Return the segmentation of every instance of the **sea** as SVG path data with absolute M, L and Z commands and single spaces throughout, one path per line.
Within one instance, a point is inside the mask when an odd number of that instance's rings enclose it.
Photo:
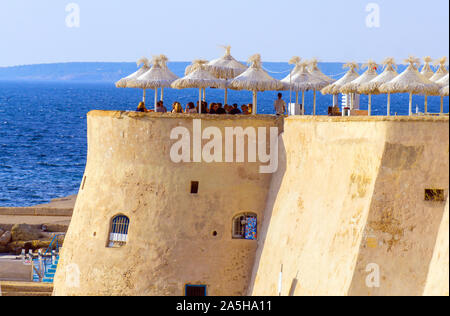
M 111 110 L 134 111 L 142 97 L 142 91 L 138 89 L 120 89 L 115 87 L 114 81 L 136 70 L 136 64 L 128 63 L 108 76 L 102 76 L 100 80 L 87 76 L 80 76 L 64 74 L 58 77 L 11 76 L 12 80 L 0 75 L 0 206 L 30 206 L 48 202 L 52 199 L 77 193 L 85 167 L 87 149 L 86 114 L 92 110 Z M 198 89 L 177 90 L 165 89 L 164 94 L 165 105 L 169 107 L 175 100 L 184 105 L 191 101 L 196 102 L 198 98 Z M 277 92 L 260 92 L 258 96 L 258 110 L 260 114 L 274 115 L 273 103 Z M 391 110 L 398 115 L 407 115 L 409 96 L 401 94 L 391 96 Z M 265 63 L 264 67 L 274 78 L 281 79 L 288 75 L 292 66 L 285 63 Z M 239 105 L 252 102 L 252 93 L 247 91 L 228 91 L 228 103 Z M 324 73 L 337 79 L 345 73 L 340 63 L 321 63 L 319 66 Z M 328 106 L 332 105 L 332 97 L 317 92 L 317 115 L 327 115 Z M 372 96 L 373 115 L 386 115 L 386 95 Z M 208 102 L 223 102 L 224 91 L 217 89 L 207 89 L 206 96 Z M 429 112 L 440 112 L 440 97 L 428 97 Z M 414 96 L 413 103 L 413 111 L 424 112 L 424 97 Z M 182 76 L 187 63 L 172 63 L 168 65 L 175 74 Z M 305 99 L 306 114 L 312 114 L 313 92 L 307 92 Z M 295 101 L 295 95 L 285 91 L 282 96 L 286 102 Z M 367 109 L 367 96 L 362 95 L 360 101 L 362 109 Z M 153 91 L 147 91 L 147 104 L 152 104 L 154 96 Z M 444 103 L 444 110 L 447 114 L 449 110 L 448 97 Z M 86 70 L 82 62 L 71 67 Z M 41 73 L 45 71 L 45 65 L 39 67 Z M 101 72 L 102 68 L 97 67 L 96 71 Z

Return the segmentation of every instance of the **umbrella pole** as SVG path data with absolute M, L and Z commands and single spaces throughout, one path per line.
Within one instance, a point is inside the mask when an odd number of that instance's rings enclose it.
M 256 115 L 257 109 L 257 92 L 255 91 L 253 91 L 253 105 L 252 114 L 255 115 Z
M 441 97 L 440 110 L 440 114 L 443 114 L 443 101 L 444 97 L 442 95 Z
M 203 91 L 203 101 L 207 100 L 206 99 L 206 88 L 204 88 Z
M 424 109 L 424 113 L 427 114 L 428 112 L 428 108 L 427 110 L 428 105 L 427 98 L 429 96 L 425 95 L 425 100 Z
M 161 88 L 161 96 L 160 100 L 163 101 L 164 95 L 164 88 Z
M 297 90 L 296 93 L 296 107 L 299 103 L 299 94 Z
M 390 116 L 390 93 L 388 93 L 387 100 L 387 116 Z
M 199 106 L 198 112 L 199 114 L 203 113 L 201 112 L 202 98 L 202 88 L 200 88 L 199 91 L 199 103 L 198 108 Z
M 157 108 L 158 98 L 157 100 L 158 96 L 158 90 L 156 87 L 155 91 L 154 104 L 154 109 L 156 113 Z
M 316 113 L 316 90 L 314 90 L 314 97 L 313 110 L 313 114 L 315 117 Z
M 146 90 L 147 89 L 143 89 L 143 101 L 145 105 Z
M 226 87 L 225 90 L 224 104 L 227 104 L 228 95 L 228 91 Z
M 371 94 L 369 94 L 368 97 L 368 116 L 371 116 Z
M 412 93 L 410 93 L 409 98 L 409 116 L 412 116 Z
M 304 114 L 305 112 L 305 108 L 306 110 L 305 103 L 305 98 L 304 91 L 302 91 L 302 104 Z

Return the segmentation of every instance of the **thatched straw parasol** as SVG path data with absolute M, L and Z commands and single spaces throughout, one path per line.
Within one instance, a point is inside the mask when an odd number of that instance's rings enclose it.
M 228 80 L 236 77 L 244 72 L 248 67 L 241 63 L 231 56 L 231 46 L 224 46 L 225 50 L 225 54 L 220 58 L 213 60 L 209 62 L 205 65 L 205 69 L 212 73 L 215 77 Z M 186 75 L 190 73 L 195 69 L 194 65 L 186 67 L 185 73 Z M 224 104 L 227 104 L 228 90 L 229 89 L 225 88 L 225 93 Z
M 439 80 L 435 83 L 442 87 L 444 87 L 448 85 L 449 85 L 449 74 L 446 75 Z
M 362 84 L 358 89 L 358 93 L 363 94 L 373 95 L 380 94 L 379 87 L 383 84 L 388 82 L 398 76 L 397 72 L 394 58 L 386 58 L 382 63 L 385 67 L 384 71 L 379 75 L 375 78 L 370 81 L 370 82 Z M 390 94 L 388 94 L 387 101 L 387 115 L 390 116 Z M 369 109 L 369 115 L 371 115 L 371 109 Z
M 431 95 L 437 95 L 439 92 L 439 86 L 429 80 L 423 76 L 418 72 L 417 66 L 421 61 L 411 56 L 404 61 L 409 64 L 406 70 L 391 81 L 380 86 L 379 90 L 383 93 L 409 93 L 410 96 L 409 101 L 409 115 L 412 115 L 412 96 L 413 94 L 426 96 Z M 427 109 L 427 100 L 425 97 L 425 109 Z
M 318 60 L 315 58 L 313 58 L 313 59 L 309 61 L 308 69 L 310 73 L 323 80 L 330 84 L 337 81 L 329 77 L 322 73 L 318 67 Z
M 195 60 L 193 63 L 194 70 L 190 73 L 184 77 L 176 80 L 172 83 L 171 87 L 176 89 L 195 88 L 199 88 L 199 113 L 201 113 L 202 93 L 202 89 L 205 89 L 209 87 L 220 88 L 226 88 L 226 80 L 217 78 L 212 75 L 209 71 L 207 71 L 205 66 L 208 61 L 202 60 Z
M 289 62 L 289 64 L 295 64 L 295 68 L 293 70 L 290 75 L 281 80 L 284 86 L 284 90 L 290 90 L 295 91 L 296 95 L 296 104 L 298 104 L 298 97 L 300 90 L 302 93 L 302 103 L 304 109 L 305 107 L 304 91 L 314 90 L 314 99 L 313 114 L 314 116 L 316 111 L 315 102 L 315 92 L 323 88 L 328 85 L 328 82 L 310 73 L 307 68 L 308 64 L 307 62 L 301 62 L 301 58 L 295 55 Z
M 360 76 L 356 71 L 359 67 L 357 63 L 353 62 L 349 62 L 351 63 L 345 63 L 343 67 L 344 69 L 348 68 L 349 69 L 345 75 L 337 81 L 327 86 L 323 89 L 321 90 L 322 94 L 330 94 L 334 95 L 340 93 L 340 89 L 346 84 L 351 82 L 356 79 Z
M 425 63 L 420 73 L 428 79 L 430 79 L 434 74 L 433 70 L 431 69 L 430 64 L 432 62 L 432 58 L 429 56 L 427 56 L 423 58 Z
M 348 68 L 349 69 L 345 75 L 337 81 L 327 86 L 323 89 L 321 90 L 322 94 L 326 94 L 337 95 L 340 93 L 340 89 L 346 84 L 351 82 L 359 77 L 359 75 L 356 71 L 359 67 L 357 63 L 353 62 L 349 62 L 351 63 L 344 64 L 343 67 L 344 69 Z
M 442 87 L 440 91 L 441 100 L 440 107 L 440 112 L 442 115 L 443 111 L 443 98 L 446 96 L 448 96 L 449 78 L 449 74 L 448 74 L 436 82 L 440 87 Z
M 136 79 L 140 76 L 142 75 L 149 70 L 150 70 L 150 64 L 148 59 L 144 57 L 141 57 L 137 62 L 137 66 L 139 67 L 142 63 L 142 67 L 138 70 L 130 75 L 117 81 L 115 84 L 117 88 L 129 88 L 128 84 L 130 80 L 132 80 Z M 145 104 L 145 91 L 144 89 L 143 96 L 143 101 Z
M 362 68 L 367 68 L 367 71 L 363 74 L 351 82 L 344 85 L 340 90 L 341 93 L 351 95 L 352 99 L 354 95 L 358 92 L 358 88 L 363 84 L 367 83 L 374 79 L 378 76 L 376 70 L 378 66 L 374 61 L 370 59 L 367 63 L 362 66 Z M 369 92 L 368 109 L 368 115 L 371 116 L 371 95 Z
M 140 88 L 145 90 L 148 89 L 155 89 L 155 111 L 158 100 L 157 101 L 158 93 L 158 88 L 170 87 L 171 84 L 174 80 L 173 76 L 168 73 L 162 66 L 160 56 L 155 56 L 152 60 L 152 68 L 148 71 L 136 79 L 129 80 L 128 86 L 134 88 Z
M 257 91 L 264 91 L 283 90 L 283 84 L 279 81 L 273 78 L 265 72 L 262 68 L 261 56 L 258 54 L 254 54 L 256 55 L 251 56 L 248 61 L 251 65 L 246 71 L 230 82 L 229 88 L 236 90 L 246 90 L 253 91 L 253 107 L 252 114 L 257 114 Z
M 167 73 L 167 77 L 171 78 L 173 80 L 177 80 L 179 77 L 176 75 L 168 68 L 167 63 L 169 61 L 166 55 L 162 54 L 158 56 L 160 61 L 161 68 Z M 164 94 L 164 89 L 162 86 L 161 91 L 161 100 L 163 100 Z
M 449 85 L 448 85 L 444 87 L 440 90 L 441 97 L 442 96 L 447 96 L 448 98 L 449 94 Z M 442 108 L 441 110 L 441 114 L 443 112 Z
M 430 78 L 431 81 L 436 82 L 438 81 L 446 75 L 448 74 L 448 70 L 446 68 L 445 64 L 447 60 L 447 58 L 446 57 L 440 58 L 442 59 L 436 61 L 435 65 L 438 66 L 439 64 L 439 67 L 435 74 Z

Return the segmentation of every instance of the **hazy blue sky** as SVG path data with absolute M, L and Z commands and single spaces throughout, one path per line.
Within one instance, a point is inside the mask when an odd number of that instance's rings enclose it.
M 80 61 L 135 61 L 138 57 L 164 53 L 173 61 L 186 61 L 198 58 L 210 59 L 223 54 L 218 45 L 231 44 L 233 56 L 244 61 L 253 53 L 261 53 L 264 61 L 285 61 L 295 54 L 306 58 L 317 57 L 322 61 L 364 61 L 370 57 L 378 61 L 387 56 L 403 59 L 411 54 L 421 57 L 428 55 L 436 58 L 449 54 L 449 0 L 380 0 L 376 1 L 354 0 L 316 0 L 312 1 L 294 0 L 166 0 L 162 1 L 136 0 L 0 0 L 0 66 L 41 63 Z M 78 4 L 80 9 L 80 28 L 66 27 L 66 5 L 72 2 Z M 370 3 L 376 3 L 380 10 L 380 28 L 370 28 L 366 26 L 366 17 L 374 11 L 366 12 L 366 6 Z

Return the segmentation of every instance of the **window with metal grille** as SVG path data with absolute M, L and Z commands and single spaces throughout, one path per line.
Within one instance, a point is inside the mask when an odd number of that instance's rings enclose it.
M 233 218 L 233 224 L 232 222 L 233 228 L 232 237 L 235 239 L 240 239 L 255 240 L 257 231 L 257 214 L 247 213 L 249 214 L 242 214 L 237 216 Z
M 206 296 L 206 285 L 186 285 L 185 288 L 185 296 Z
M 126 216 L 122 215 L 118 215 L 112 218 L 108 247 L 113 248 L 121 247 L 125 245 L 127 242 L 128 231 L 129 225 L 129 218 Z

